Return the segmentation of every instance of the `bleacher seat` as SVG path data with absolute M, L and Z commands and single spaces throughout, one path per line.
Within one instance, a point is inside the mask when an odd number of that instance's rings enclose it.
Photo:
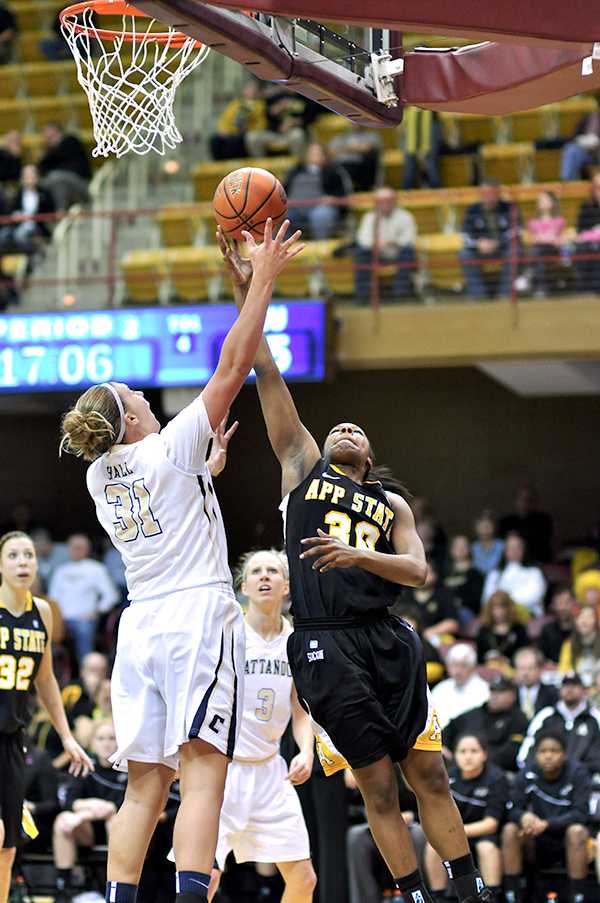
M 164 253 L 164 260 L 174 294 L 179 301 L 192 302 L 205 300 L 209 298 L 216 300 L 221 290 L 223 265 L 219 249 L 215 246 L 186 248 L 169 248 Z
M 596 100 L 590 96 L 583 96 L 562 101 L 558 104 L 552 105 L 554 108 L 553 112 L 556 117 L 556 130 L 558 137 L 568 139 L 572 137 L 582 118 L 592 112 L 596 110 L 598 106 Z
M 452 148 L 475 143 L 495 143 L 498 129 L 498 117 L 491 117 L 480 114 L 454 113 L 441 112 L 440 115 L 445 137 Z
M 153 303 L 159 300 L 160 287 L 166 273 L 163 253 L 159 251 L 139 251 L 135 250 L 128 253 L 123 259 L 121 263 L 124 278 L 127 300 L 136 303 Z
M 77 71 L 74 61 L 66 60 L 66 61 L 31 63 L 21 66 L 21 74 L 30 97 L 40 97 L 52 94 L 63 94 L 80 92 L 82 90 L 77 80 Z
M 479 152 L 481 160 L 482 177 L 496 180 L 502 184 L 513 184 L 519 182 L 532 181 L 535 149 L 533 142 L 512 142 L 504 144 L 486 144 L 480 147 Z
M 426 275 L 426 285 L 439 289 L 455 292 L 459 292 L 462 288 L 464 281 L 462 270 L 458 255 L 463 245 L 462 237 L 456 233 L 448 234 L 443 233 L 434 235 L 422 236 L 417 237 L 416 249 L 420 265 Z
M 46 62 L 40 46 L 41 41 L 48 36 L 48 30 L 41 30 L 39 31 L 27 31 L 19 34 L 17 40 L 17 50 L 20 62 L 24 63 L 39 62 Z
M 33 31 L 46 30 L 50 30 L 56 16 L 59 11 L 64 6 L 54 0 L 26 0 L 26 2 L 22 2 L 11 4 L 11 8 L 17 20 L 19 32 L 21 34 Z

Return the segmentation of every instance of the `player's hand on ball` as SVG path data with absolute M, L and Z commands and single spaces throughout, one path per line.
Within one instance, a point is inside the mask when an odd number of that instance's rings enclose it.
M 289 261 L 303 250 L 304 244 L 298 243 L 302 233 L 298 230 L 286 239 L 287 231 L 289 227 L 289 220 L 285 220 L 274 238 L 273 233 L 272 219 L 268 218 L 266 223 L 263 242 L 258 246 L 252 235 L 246 231 L 242 233 L 247 245 L 247 251 L 253 267 L 254 276 L 269 282 L 273 281 Z
M 288 780 L 293 784 L 298 785 L 302 784 L 310 778 L 312 773 L 313 759 L 313 755 L 301 752 L 291 760 L 288 776 Z
M 226 266 L 234 283 L 242 287 L 248 284 L 252 275 L 252 265 L 251 261 L 241 256 L 237 242 L 234 240 L 229 240 L 219 225 L 217 231 L 217 241 L 223 257 Z
M 212 477 L 218 476 L 224 469 L 226 465 L 228 445 L 239 425 L 237 420 L 226 430 L 229 411 L 218 426 L 214 437 L 210 455 L 207 462 L 207 465 Z
M 310 537 L 301 540 L 302 545 L 307 548 L 300 555 L 301 559 L 315 559 L 312 565 L 313 569 L 321 572 L 325 572 L 334 568 L 345 568 L 357 565 L 358 555 L 357 550 L 337 537 L 331 536 L 318 528 L 316 537 Z
M 85 777 L 89 772 L 94 770 L 94 766 L 92 761 L 83 749 L 72 736 L 63 739 L 63 747 L 70 760 L 68 772 L 73 775 Z

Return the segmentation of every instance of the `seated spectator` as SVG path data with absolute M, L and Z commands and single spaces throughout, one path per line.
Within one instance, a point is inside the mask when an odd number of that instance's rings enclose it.
M 523 610 L 524 616 L 538 617 L 543 614 L 543 601 L 546 589 L 546 582 L 541 569 L 529 561 L 524 540 L 516 533 L 511 533 L 506 538 L 504 554 L 500 562 L 499 567 L 488 574 L 485 581 L 482 601 L 486 602 L 496 590 L 501 589 L 508 593 L 512 598 Z
M 527 224 L 527 231 L 532 241 L 529 253 L 536 258 L 533 267 L 533 289 L 536 297 L 546 297 L 551 289 L 548 277 L 560 256 L 560 252 L 566 241 L 566 219 L 561 215 L 559 200 L 554 192 L 547 190 L 541 192 L 537 200 L 537 216 L 529 220 Z
M 40 41 L 39 47 L 44 57 L 48 60 L 54 62 L 73 58 L 68 43 L 62 33 L 60 17 L 57 13 L 52 24 L 52 34 Z
M 444 587 L 439 585 L 438 573 L 432 563 L 428 561 L 425 581 L 422 587 L 405 589 L 403 596 L 404 600 L 415 607 L 419 613 L 423 634 L 430 641 L 443 635 L 456 635 L 459 626 L 458 617 L 458 607 L 454 596 Z
M 402 618 L 416 631 L 420 638 L 426 663 L 427 683 L 431 688 L 445 677 L 445 665 L 439 652 L 436 648 L 422 633 L 420 610 L 413 604 L 405 604 L 401 595 L 389 610 L 391 615 Z
M 590 591 L 595 591 L 600 593 L 600 564 L 596 562 L 581 570 L 574 579 L 574 591 L 577 601 L 583 604 L 595 604 L 594 600 L 589 598 Z
M 449 551 L 450 560 L 445 570 L 443 584 L 455 597 L 459 602 L 461 609 L 465 610 L 470 616 L 476 616 L 480 613 L 483 584 L 483 578 L 480 572 L 473 565 L 469 540 L 465 535 L 456 535 L 451 541 Z
M 472 542 L 471 547 L 473 566 L 485 576 L 492 570 L 498 566 L 504 550 L 504 542 L 497 537 L 497 526 L 495 517 L 490 511 L 486 510 L 480 514 L 475 523 L 475 532 L 477 539 Z
M 56 209 L 60 211 L 66 210 L 73 203 L 89 203 L 89 192 L 88 185 L 91 178 L 91 170 L 88 152 L 81 140 L 74 135 L 65 133 L 61 125 L 54 123 L 46 123 L 42 129 L 42 136 L 46 150 L 38 164 L 40 172 L 44 178 L 43 184 L 53 195 Z
M 50 582 L 49 593 L 60 604 L 65 620 L 74 640 L 78 662 L 82 662 L 84 657 L 94 649 L 96 627 L 99 614 L 109 611 L 119 600 L 119 594 L 111 579 L 105 566 L 91 557 L 91 543 L 88 537 L 82 534 L 73 534 L 66 542 L 70 560 L 56 569 Z
M 0 3 L 0 65 L 4 65 L 13 61 L 15 39 L 17 35 L 17 21 L 13 13 L 2 0 Z
M 302 229 L 305 233 L 304 237 L 322 240 L 329 239 L 342 222 L 344 207 L 336 201 L 342 201 L 350 192 L 349 179 L 342 169 L 329 163 L 326 152 L 320 144 L 313 142 L 307 147 L 304 162 L 293 168 L 288 174 L 285 187 L 288 199 L 288 217 L 290 221 L 290 234 L 297 229 Z
M 597 110 L 584 116 L 579 122 L 572 139 L 563 146 L 561 157 L 561 181 L 578 180 L 582 178 L 584 168 L 598 162 L 600 147 L 600 111 Z
M 543 655 L 547 660 L 558 663 L 560 653 L 563 643 L 572 633 L 574 622 L 574 613 L 577 607 L 574 597 L 568 587 L 559 587 L 554 590 L 550 607 L 552 618 L 542 629 L 537 644 Z
M 89 748 L 96 726 L 97 722 L 101 721 L 112 720 L 111 686 L 111 682 L 109 678 L 104 678 L 100 682 L 94 695 L 93 702 L 93 708 L 90 716 L 84 715 L 79 715 L 77 719 L 76 733 L 78 741 L 85 748 Z
M 356 236 L 355 265 L 355 289 L 358 300 L 364 304 L 369 304 L 373 262 L 383 265 L 397 264 L 393 290 L 395 297 L 401 298 L 412 295 L 412 277 L 416 260 L 415 252 L 416 224 L 412 214 L 398 206 L 395 190 L 386 187 L 379 189 L 375 192 L 376 209 L 363 214 Z
M 312 120 L 312 106 L 309 100 L 279 85 L 264 86 L 263 93 L 266 103 L 267 127 L 249 130 L 246 134 L 246 146 L 251 156 L 258 157 L 281 154 L 290 154 L 299 158 L 304 154 L 307 142 L 307 127 Z
M 481 625 L 476 638 L 478 660 L 480 664 L 500 665 L 502 659 L 510 668 L 510 663 L 517 650 L 527 645 L 529 640 L 526 629 L 521 622 L 514 602 L 508 593 L 502 590 L 497 590 L 487 600 L 482 610 Z
M 487 887 L 496 895 L 500 892 L 502 884 L 502 863 L 499 832 L 504 820 L 505 807 L 509 792 L 508 782 L 502 770 L 488 760 L 488 752 L 485 740 L 478 734 L 467 732 L 458 738 L 455 753 L 455 764 L 449 768 L 450 789 L 462 818 L 470 849 Z M 425 869 L 428 885 L 432 891 L 435 902 L 447 900 L 445 893 L 448 882 L 447 870 L 436 852 L 428 843 L 425 849 Z
M 486 285 L 483 269 L 483 263 L 497 262 L 502 267 L 498 292 L 501 296 L 509 296 L 511 289 L 511 272 L 512 266 L 509 256 L 514 249 L 515 242 L 519 251 L 520 214 L 517 207 L 510 202 L 501 199 L 500 187 L 495 181 L 489 180 L 481 185 L 481 202 L 471 205 L 466 212 L 463 225 L 464 247 L 460 254 L 466 281 L 467 294 L 470 298 L 481 299 L 488 297 L 492 285 Z
M 218 120 L 216 133 L 210 137 L 210 148 L 213 159 L 218 160 L 229 159 L 251 155 L 246 143 L 246 136 L 248 132 L 267 129 L 266 101 L 261 97 L 261 88 L 259 82 L 252 77 L 244 86 L 242 96 L 234 99 L 228 104 Z
M 466 734 L 478 735 L 486 743 L 489 761 L 499 768 L 512 772 L 517 770 L 517 756 L 528 726 L 528 721 L 518 705 L 516 685 L 502 674 L 495 674 L 489 684 L 489 699 L 483 705 L 471 709 L 451 719 L 443 731 L 443 742 L 446 752 L 456 756 L 456 748 L 460 738 Z
M 501 536 L 505 538 L 509 533 L 516 532 L 525 540 L 530 557 L 537 562 L 548 562 L 553 560 L 552 542 L 553 524 L 551 515 L 539 509 L 539 497 L 536 489 L 529 485 L 523 485 L 518 490 L 515 502 L 515 511 L 502 517 L 500 523 L 499 531 Z
M 343 167 L 350 177 L 354 191 L 371 191 L 375 185 L 381 149 L 381 141 L 378 135 L 373 131 L 353 123 L 351 128 L 340 133 L 329 142 L 328 151 L 330 160 L 335 164 Z
M 583 203 L 579 211 L 577 222 L 576 251 L 575 261 L 578 279 L 579 290 L 583 292 L 600 292 L 600 172 L 592 177 L 590 198 Z
M 600 771 L 600 712 L 592 707 L 587 698 L 586 690 L 580 678 L 575 672 L 564 676 L 561 684 L 559 701 L 553 706 L 549 706 L 539 711 L 530 723 L 525 739 L 518 754 L 517 763 L 520 768 L 528 768 L 533 764 L 536 738 L 541 732 L 548 730 L 560 731 L 566 734 L 568 755 L 578 760 L 586 766 L 591 774 Z
M 535 742 L 534 760 L 524 773 L 518 775 L 511 788 L 507 804 L 507 823 L 502 832 L 502 842 L 505 874 L 504 883 L 506 903 L 522 903 L 530 897 L 524 893 L 523 880 L 524 862 L 546 868 L 560 864 L 566 865 L 571 887 L 571 900 L 582 903 L 586 900 L 585 887 L 588 868 L 587 837 L 588 807 L 591 785 L 587 770 L 568 752 L 565 736 L 558 730 L 549 728 L 539 733 Z
M 81 846 L 90 847 L 96 844 L 106 844 L 112 821 L 124 799 L 127 777 L 126 773 L 114 771 L 108 758 L 118 749 L 112 721 L 99 721 L 95 728 L 91 748 L 95 768 L 87 776 L 74 779 L 67 791 L 64 811 L 56 818 L 53 831 L 53 851 L 57 876 L 56 881 L 58 895 L 64 900 L 70 898 L 72 887 L 72 875 L 77 856 L 77 848 Z
M 8 211 L 13 223 L 0 227 L 0 253 L 20 253 L 28 255 L 30 270 L 36 256 L 51 236 L 51 223 L 46 220 L 37 220 L 35 217 L 53 213 L 55 208 L 52 195 L 40 184 L 38 171 L 36 165 L 30 164 L 23 167 L 20 187 L 13 199 Z
M 517 651 L 514 657 L 514 664 L 515 672 L 514 679 L 518 688 L 519 704 L 529 722 L 540 711 L 548 706 L 552 707 L 556 705 L 559 699 L 559 692 L 555 686 L 542 682 L 541 678 L 544 666 L 544 657 L 540 650 L 532 647 L 526 647 Z
M 22 143 L 20 133 L 16 130 L 11 130 L 4 135 L 0 144 L 0 182 L 1 184 L 18 182 L 21 176 L 22 164 Z
M 405 139 L 404 144 L 404 173 L 402 189 L 407 190 L 423 187 L 422 181 L 426 181 L 429 188 L 441 188 L 441 180 L 439 168 L 439 158 L 441 142 L 441 127 L 437 115 L 431 111 L 408 105 L 405 109 L 403 125 Z
M 448 538 L 443 528 L 438 521 L 436 514 L 429 502 L 423 499 L 418 498 L 413 500 L 412 504 L 417 532 L 423 545 L 427 561 L 432 563 L 437 573 L 442 573 L 447 559 Z
M 52 828 L 55 818 L 59 811 L 59 793 L 58 774 L 48 754 L 32 744 L 28 744 L 25 753 L 25 799 L 24 806 L 32 815 L 39 833 L 38 837 L 28 843 L 27 852 L 43 852 L 49 849 L 52 839 Z
M 432 699 L 442 730 L 446 727 L 450 720 L 471 709 L 485 703 L 489 698 L 489 685 L 476 672 L 476 654 L 472 646 L 462 643 L 457 643 L 449 649 L 446 659 L 446 665 L 449 676 L 446 680 L 441 681 L 432 691 Z
M 58 566 L 65 563 L 69 560 L 69 556 L 65 543 L 53 541 L 49 530 L 43 526 L 32 531 L 31 537 L 35 547 L 38 565 L 38 573 L 47 587 L 53 573 Z
M 574 626 L 571 636 L 562 643 L 558 667 L 561 674 L 577 671 L 586 686 L 591 686 L 600 657 L 600 632 L 597 613 L 593 607 L 583 607 L 575 618 Z

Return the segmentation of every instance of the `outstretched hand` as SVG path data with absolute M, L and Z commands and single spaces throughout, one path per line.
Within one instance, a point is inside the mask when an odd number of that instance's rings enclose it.
M 86 777 L 89 772 L 94 770 L 93 763 L 87 754 L 77 742 L 72 735 L 67 737 L 63 741 L 63 748 L 70 761 L 68 770 L 70 775 Z
M 212 477 L 218 476 L 224 469 L 226 465 L 228 446 L 230 440 L 235 433 L 239 425 L 237 420 L 227 429 L 226 429 L 229 412 L 227 413 L 216 429 L 212 444 L 211 453 L 207 461 L 207 465 Z
M 358 552 L 356 548 L 352 547 L 337 537 L 329 535 L 319 528 L 316 536 L 302 539 L 301 543 L 305 549 L 299 557 L 303 559 L 315 558 L 311 568 L 320 572 L 325 572 L 334 568 L 345 568 L 357 565 Z
M 252 274 L 252 265 L 251 261 L 241 256 L 237 240 L 227 238 L 221 226 L 218 226 L 216 235 L 218 244 L 224 260 L 227 269 L 234 283 L 241 287 L 247 285 L 251 278 Z
M 264 239 L 261 244 L 257 244 L 253 236 L 247 231 L 242 232 L 247 246 L 247 252 L 252 265 L 253 272 L 255 276 L 267 282 L 273 282 L 289 261 L 296 256 L 304 249 L 305 245 L 298 242 L 302 234 L 299 229 L 286 239 L 286 235 L 290 224 L 289 220 L 285 220 L 277 232 L 276 236 L 273 236 L 273 226 L 272 219 L 268 217 L 264 232 Z

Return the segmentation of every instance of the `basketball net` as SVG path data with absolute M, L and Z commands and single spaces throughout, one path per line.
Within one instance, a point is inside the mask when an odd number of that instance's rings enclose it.
M 78 79 L 88 98 L 96 144 L 92 152 L 93 157 L 113 155 L 119 158 L 130 151 L 142 155 L 150 151 L 163 155 L 183 140 L 176 124 L 173 107 L 177 89 L 185 77 L 206 59 L 210 48 L 171 28 L 159 32 L 153 30 L 157 22 L 121 0 L 88 0 L 66 8 L 60 15 L 62 32 L 72 51 L 77 67 Z M 122 26 L 108 30 L 98 26 L 101 15 L 120 16 Z

